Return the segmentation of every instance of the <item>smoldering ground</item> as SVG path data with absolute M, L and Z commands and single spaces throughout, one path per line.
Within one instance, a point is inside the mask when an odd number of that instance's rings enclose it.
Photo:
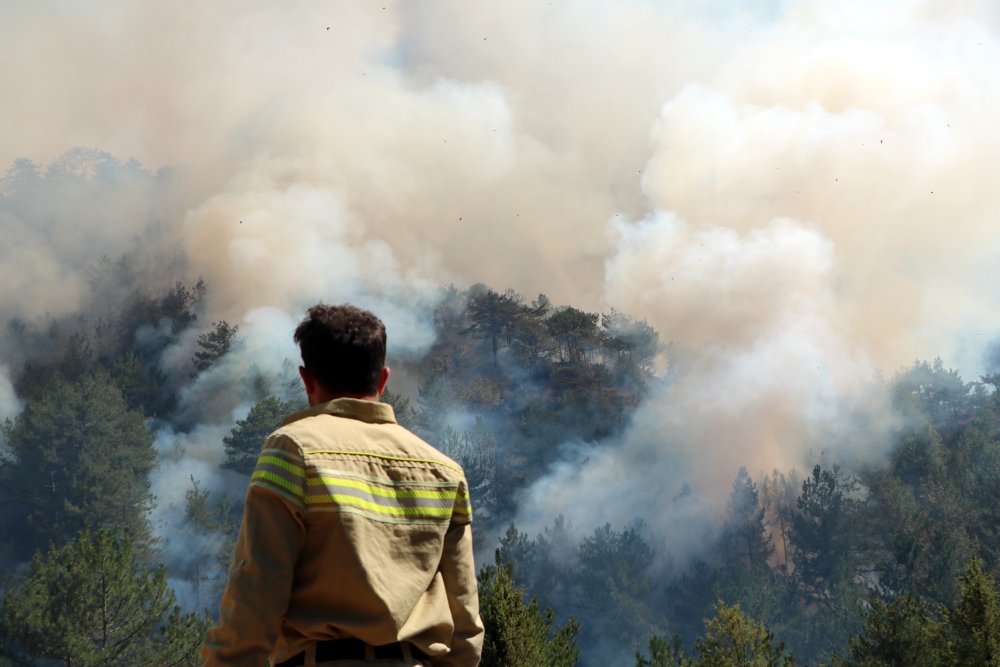
M 40 320 L 97 301 L 107 286 L 87 287 L 87 271 L 101 255 L 139 252 L 141 231 L 157 220 L 162 247 L 178 253 L 173 272 L 203 277 L 211 287 L 203 318 L 236 322 L 248 337 L 289 327 L 254 319 L 261 308 L 293 320 L 309 302 L 355 300 L 386 315 L 396 352 L 416 356 L 432 341 L 428 313 L 440 284 L 482 282 L 597 311 L 613 308 L 650 321 L 673 346 L 666 358 L 676 375 L 640 408 L 625 435 L 584 457 L 568 457 L 526 492 L 518 522 L 545 524 L 534 508 L 571 514 L 578 525 L 643 518 L 653 527 L 677 517 L 650 501 L 687 482 L 702 503 L 677 520 L 684 526 L 720 512 L 739 466 L 759 471 L 807 465 L 813 452 L 848 462 L 858 458 L 845 442 L 877 442 L 890 417 L 875 399 L 862 415 L 856 399 L 877 369 L 889 374 L 914 359 L 939 355 L 969 378 L 978 375 L 983 344 L 999 327 L 995 273 L 1000 247 L 992 222 L 999 203 L 991 168 L 997 149 L 999 14 L 990 3 L 916 0 L 780 3 L 549 3 L 301 3 L 278 10 L 266 3 L 132 4 L 108 0 L 83 6 L 46 2 L 12 6 L 0 30 L 7 62 L 0 83 L 18 102 L 2 106 L 1 162 L 25 155 L 44 165 L 76 144 L 93 146 L 155 166 L 182 165 L 185 187 L 142 194 L 109 211 L 101 190 L 41 217 L 23 208 L 0 218 L 10 243 L 0 249 L 2 317 Z M 246 409 L 238 377 L 203 378 L 185 390 L 193 419 L 218 428 Z M 193 339 L 184 339 L 162 369 L 185 383 Z M 237 375 L 261 360 L 249 357 L 230 368 Z M 52 202 L 53 186 L 43 184 L 38 201 Z M 141 276 L 151 285 L 168 271 Z M 680 530 L 677 543 L 698 543 Z

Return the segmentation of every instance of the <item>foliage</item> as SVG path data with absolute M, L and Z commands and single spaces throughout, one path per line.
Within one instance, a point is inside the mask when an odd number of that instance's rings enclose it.
M 142 413 L 129 408 L 118 388 L 104 371 L 94 371 L 74 383 L 53 376 L 46 391 L 26 403 L 23 412 L 12 422 L 7 422 L 3 430 L 13 457 L 2 468 L 10 489 L 21 500 L 23 509 L 22 519 L 31 535 L 26 547 L 32 550 L 49 542 L 60 543 L 84 528 L 117 528 L 125 531 L 142 545 L 149 539 L 146 514 L 151 502 L 147 480 L 156 463 L 152 432 L 146 429 Z
M 239 329 L 237 325 L 232 325 L 225 321 L 214 322 L 211 330 L 199 336 L 197 342 L 201 349 L 195 353 L 192 359 L 196 372 L 203 372 L 215 365 L 220 359 L 235 348 L 239 342 L 238 335 Z
M 1000 666 L 1000 609 L 997 604 L 997 594 L 993 578 L 985 574 L 978 559 L 972 559 L 966 571 L 961 577 L 961 598 L 954 608 L 944 610 L 943 617 L 947 641 L 947 663 L 957 665 L 980 665 L 994 667 Z
M 214 496 L 207 490 L 203 490 L 192 475 L 191 486 L 185 493 L 185 521 L 178 533 L 170 537 L 186 545 L 191 557 L 187 559 L 184 567 L 174 565 L 171 569 L 172 576 L 182 578 L 192 583 L 192 590 L 198 607 L 207 607 L 212 605 L 222 593 L 242 517 L 242 504 L 235 504 L 225 492 Z
M 683 640 L 690 643 L 698 636 L 702 628 L 702 619 L 709 616 L 719 598 L 717 588 L 720 572 L 705 560 L 697 559 L 684 571 L 667 583 L 662 596 L 664 614 L 668 620 L 671 628 L 681 636 Z
M 598 341 L 598 315 L 594 313 L 588 313 L 572 307 L 565 307 L 558 310 L 545 320 L 546 327 L 555 344 L 554 349 L 556 359 L 562 362 L 581 363 L 589 349 L 593 348 Z
M 766 565 L 774 550 L 773 543 L 765 522 L 765 511 L 759 501 L 757 488 L 745 468 L 741 468 L 734 483 L 729 502 L 726 521 L 723 528 L 722 547 L 729 564 L 736 566 L 752 567 Z
M 129 295 L 118 318 L 116 342 L 109 356 L 116 356 L 129 349 L 133 350 L 147 366 L 158 360 L 164 350 L 197 321 L 197 313 L 208 289 L 203 281 L 199 280 L 192 288 L 179 281 L 158 295 L 149 294 L 138 289 Z M 126 273 L 118 280 L 128 280 L 132 271 L 127 262 L 115 267 L 119 273 Z
M 716 607 L 716 616 L 706 622 L 706 634 L 696 642 L 697 659 L 695 665 L 709 667 L 789 667 L 796 665 L 793 657 L 785 654 L 783 643 L 776 643 L 772 634 L 764 625 L 745 616 L 737 605 L 727 606 L 720 602 Z
M 6 640 L 5 649 L 18 659 L 31 658 L 57 660 L 72 666 L 118 665 L 125 667 L 139 664 L 198 665 L 197 653 L 208 619 L 194 614 L 182 614 L 176 606 L 162 567 L 149 571 L 136 560 L 134 543 L 126 537 L 116 539 L 108 529 L 94 533 L 82 532 L 62 549 L 51 549 L 46 555 L 36 554 L 26 580 L 6 594 L 0 624 L 0 633 Z
M 381 397 L 381 401 L 391 406 L 393 409 L 395 417 L 398 423 L 408 429 L 413 430 L 416 419 L 416 415 L 409 398 L 405 395 L 394 392 L 387 388 L 384 391 Z
M 874 595 L 868 609 L 863 612 L 864 627 L 858 636 L 849 641 L 854 664 L 860 667 L 934 667 L 943 663 L 944 649 L 940 625 L 932 618 L 930 607 L 923 601 L 905 593 L 890 602 Z
M 877 446 L 887 459 L 847 470 L 836 467 L 837 443 L 829 443 L 819 465 L 798 471 L 739 471 L 726 504 L 692 562 L 671 562 L 672 536 L 656 535 L 639 526 L 570 526 L 559 516 L 533 537 L 509 524 L 497 554 L 512 578 L 557 619 L 581 618 L 588 631 L 572 638 L 581 648 L 583 665 L 632 652 L 649 638 L 678 636 L 674 643 L 656 638 L 637 664 L 707 664 L 694 643 L 707 641 L 702 619 L 715 618 L 717 636 L 764 627 L 804 661 L 841 660 L 831 653 L 850 651 L 850 664 L 958 664 L 993 660 L 995 605 L 990 577 L 1000 568 L 1000 372 L 970 383 L 938 361 L 913 363 L 883 386 L 893 407 L 893 428 Z M 102 258 L 89 277 L 103 301 L 84 313 L 41 321 L 8 321 L 2 340 L 22 414 L 2 430 L 8 448 L 0 453 L 0 560 L 11 569 L 51 540 L 58 546 L 84 526 L 127 530 L 141 552 L 148 552 L 148 481 L 155 462 L 151 429 L 164 425 L 179 433 L 193 427 L 176 409 L 186 376 L 167 363 L 204 315 L 206 285 L 164 278 L 165 289 L 153 290 L 141 257 Z M 447 286 L 433 312 L 436 340 L 424 358 L 392 361 L 402 377 L 420 389 L 415 397 L 386 392 L 399 420 L 463 464 L 470 482 L 479 530 L 493 532 L 516 516 L 523 490 L 565 458 L 567 442 L 598 449 L 616 441 L 662 365 L 660 334 L 647 323 L 614 311 L 599 314 L 478 284 L 467 290 Z M 76 150 L 48 169 L 20 160 L 0 180 L 4 211 L 50 206 L 36 196 L 46 179 L 119 178 L 140 173 L 98 152 Z M 225 439 L 225 467 L 249 475 L 264 439 L 296 405 L 282 400 L 290 394 L 259 373 L 237 380 L 256 403 Z M 227 497 L 211 495 L 193 482 L 184 506 L 200 558 L 195 567 L 171 572 L 192 582 L 216 582 L 212 569 L 237 523 L 238 509 Z M 193 364 L 202 371 L 218 363 L 240 341 L 236 326 L 218 322 L 202 328 Z
M 640 652 L 636 652 L 636 660 L 635 667 L 692 667 L 693 663 L 687 655 L 680 637 L 675 635 L 670 643 L 655 634 L 649 641 L 648 646 L 649 656 L 648 658 Z
M 138 355 L 132 351 L 128 351 L 114 361 L 109 370 L 111 378 L 119 388 L 131 409 L 141 410 L 146 416 L 159 416 L 168 413 L 172 406 L 172 400 L 166 393 L 164 374 L 154 367 L 144 367 Z
M 655 553 L 641 535 L 642 526 L 632 526 L 621 532 L 613 530 L 609 523 L 595 529 L 592 535 L 582 539 L 577 547 L 574 577 L 580 589 L 578 605 L 581 610 L 581 617 L 605 619 L 601 627 L 594 632 L 597 639 L 622 638 L 634 646 L 643 638 L 649 636 L 657 629 L 647 602 L 654 587 L 647 573 L 653 561 Z
M 237 421 L 230 434 L 223 438 L 226 458 L 221 467 L 233 470 L 248 477 L 253 471 L 265 438 L 280 426 L 283 419 L 296 410 L 297 404 L 290 401 L 282 401 L 274 396 L 268 396 L 255 404 L 244 419 Z
M 515 584 L 510 566 L 502 563 L 498 557 L 496 566 L 487 566 L 480 571 L 479 580 L 481 614 L 486 633 L 481 666 L 486 667 L 572 667 L 580 656 L 574 640 L 581 628 L 573 618 L 560 628 L 553 629 L 554 615 L 551 609 L 542 612 L 535 598 L 526 603 L 523 589 Z
M 445 433 L 439 447 L 441 451 L 457 461 L 464 470 L 475 509 L 477 521 L 483 521 L 487 526 L 496 518 L 497 508 L 497 482 L 496 478 L 498 447 L 495 439 L 481 418 L 477 418 L 472 429 L 459 433 L 449 428 Z
M 572 563 L 577 551 L 564 517 L 560 515 L 534 539 L 530 539 L 526 533 L 519 532 L 514 524 L 510 524 L 501 540 L 497 555 L 498 562 L 502 562 L 511 567 L 516 579 L 541 600 L 543 605 L 569 608 L 574 602 L 571 589 L 575 588 L 575 568 L 569 567 L 565 563 Z
M 818 464 L 802 485 L 802 492 L 797 501 L 797 512 L 793 515 L 791 536 L 794 551 L 797 577 L 807 589 L 811 591 L 815 600 L 822 602 L 829 600 L 829 593 L 838 582 L 838 578 L 850 576 L 850 559 L 857 543 L 852 532 L 856 525 L 855 520 L 860 512 L 860 501 L 856 498 L 857 482 L 843 474 L 837 465 L 831 470 L 823 470 Z
M 773 556 L 775 565 L 785 573 L 789 572 L 791 553 L 791 540 L 792 518 L 801 485 L 794 470 L 787 475 L 778 470 L 774 470 L 769 477 L 765 478 L 760 487 L 761 504 L 765 510 L 765 518 L 775 551 Z
M 997 401 L 981 385 L 974 387 L 962 382 L 955 371 L 946 370 L 938 359 L 932 364 L 918 362 L 898 376 L 891 387 L 895 404 L 906 420 L 896 436 L 890 464 L 884 469 L 867 473 L 865 482 L 872 492 L 872 531 L 883 539 L 886 548 L 879 562 L 880 579 L 887 590 L 924 596 L 939 604 L 952 605 L 959 596 L 958 581 L 966 563 L 975 555 L 994 568 L 1000 551 L 1000 533 L 996 528 L 1000 514 L 994 499 L 1000 497 L 1000 449 L 997 445 Z
M 494 366 L 497 365 L 500 346 L 504 343 L 509 344 L 518 321 L 524 312 L 522 298 L 511 290 L 501 294 L 483 286 L 473 289 L 467 307 L 469 325 L 460 332 L 464 335 L 471 335 L 489 341 Z
M 861 633 L 850 641 L 853 664 L 859 667 L 949 667 L 955 665 L 1000 665 L 1000 613 L 994 579 L 983 571 L 978 559 L 972 558 L 960 578 L 961 597 L 953 607 L 943 606 L 937 616 L 927 602 L 906 593 L 890 601 L 873 596 L 870 607 L 863 614 L 865 625 Z

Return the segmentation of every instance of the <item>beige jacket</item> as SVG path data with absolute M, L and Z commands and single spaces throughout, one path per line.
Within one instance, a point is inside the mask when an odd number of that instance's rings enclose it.
M 343 397 L 295 414 L 266 440 L 248 489 L 243 520 L 221 606 L 220 623 L 209 631 L 202 652 L 204 666 L 262 666 L 268 657 L 276 665 L 323 639 L 353 637 L 374 645 L 408 641 L 432 657 L 432 666 L 475 667 L 479 662 L 483 640 L 472 546 L 471 515 L 467 484 L 461 467 L 398 424 L 390 405 Z

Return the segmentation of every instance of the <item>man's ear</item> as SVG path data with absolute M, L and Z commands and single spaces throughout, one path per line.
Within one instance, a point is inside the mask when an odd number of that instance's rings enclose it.
M 299 365 L 299 373 L 307 396 L 311 396 L 316 393 L 317 385 L 315 378 L 309 370 L 306 367 Z
M 390 374 L 390 368 L 386 366 L 382 368 L 380 376 L 377 394 L 380 399 L 384 391 Z

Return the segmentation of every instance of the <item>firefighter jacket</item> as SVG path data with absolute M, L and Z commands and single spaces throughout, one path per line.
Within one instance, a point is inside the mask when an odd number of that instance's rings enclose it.
M 219 625 L 209 630 L 202 652 L 204 666 L 262 667 L 268 657 L 276 665 L 322 639 L 356 638 L 375 646 L 408 641 L 432 657 L 429 664 L 452 667 L 476 667 L 483 643 L 471 534 L 471 510 L 466 479 L 460 466 L 396 423 L 391 405 L 342 397 L 292 416 L 265 441 L 247 492 L 244 515 L 221 605 Z

